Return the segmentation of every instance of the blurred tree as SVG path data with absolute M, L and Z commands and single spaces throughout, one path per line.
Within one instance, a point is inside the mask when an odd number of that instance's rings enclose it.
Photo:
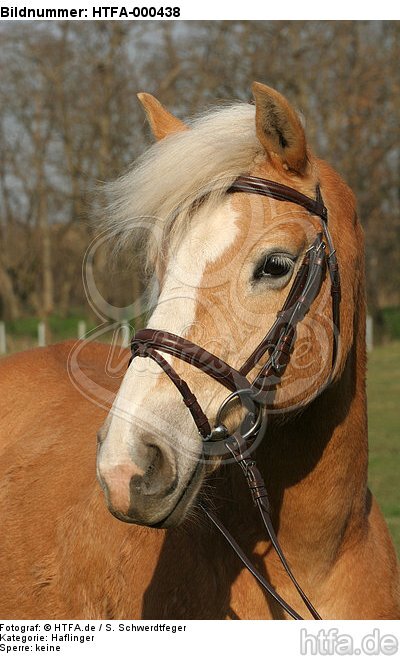
M 25 22 L 5 23 L 0 28 L 2 76 L 0 82 L 0 313 L 4 318 L 33 313 L 44 316 L 86 306 L 80 272 L 83 254 L 96 229 L 88 220 L 89 206 L 94 217 L 100 209 L 101 192 L 93 202 L 93 185 L 118 175 L 145 148 L 148 133 L 143 113 L 137 102 L 135 93 L 145 90 L 154 94 L 181 118 L 225 100 L 250 100 L 250 83 L 256 78 L 284 92 L 306 117 L 308 135 L 314 150 L 337 168 L 356 193 L 362 221 L 366 231 L 368 296 L 370 309 L 377 319 L 382 306 L 400 304 L 399 229 L 399 63 L 400 23 L 387 21 L 340 21 L 82 22 Z M 98 252 L 96 263 L 98 282 L 108 302 L 123 306 L 141 291 L 140 278 L 134 264 L 117 282 L 105 251 Z M 132 258 L 124 256 L 124 269 Z

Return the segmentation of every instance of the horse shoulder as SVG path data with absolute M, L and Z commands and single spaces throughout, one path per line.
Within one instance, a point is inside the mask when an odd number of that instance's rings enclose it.
M 3 536 L 0 551 L 0 578 L 2 582 L 4 605 L 0 599 L 0 615 L 4 617 L 61 617 L 80 612 L 85 607 L 89 616 L 104 616 L 106 612 L 94 589 L 97 584 L 94 575 L 81 586 L 77 583 L 75 571 L 84 572 L 88 562 L 82 544 L 87 542 L 86 549 L 105 565 L 118 561 L 119 545 L 130 534 L 133 541 L 138 538 L 139 530 L 119 523 L 107 512 L 96 476 L 96 432 L 104 420 L 107 409 L 72 384 L 67 360 L 75 343 L 67 342 L 57 345 L 20 353 L 3 359 L 0 364 L 0 410 L 2 419 L 0 423 L 0 512 Z M 110 380 L 105 371 L 109 347 L 101 344 L 87 344 L 80 359 L 79 368 L 93 384 L 107 390 L 111 400 L 119 383 L 118 379 Z M 64 591 L 70 592 L 75 587 L 80 599 L 74 603 Z M 102 547 L 107 535 L 112 543 L 108 555 Z

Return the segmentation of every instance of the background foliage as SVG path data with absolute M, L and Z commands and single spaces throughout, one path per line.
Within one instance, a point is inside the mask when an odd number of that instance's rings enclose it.
M 250 85 L 253 80 L 263 81 L 287 95 L 305 117 L 309 139 L 315 151 L 337 168 L 355 191 L 367 240 L 368 303 L 378 332 L 393 331 L 398 320 L 392 314 L 388 324 L 382 309 L 399 306 L 399 150 L 398 146 L 399 86 L 399 22 L 330 21 L 156 22 L 26 22 L 4 23 L 0 28 L 0 155 L 0 319 L 10 320 L 88 314 L 81 281 L 82 256 L 96 229 L 96 210 L 92 203 L 93 184 L 117 176 L 147 146 L 147 127 L 135 94 L 142 89 L 154 94 L 181 118 L 225 100 L 250 100 Z M 140 281 L 134 267 L 122 267 L 117 276 L 110 268 L 106 254 L 99 254 L 95 264 L 103 295 L 115 305 L 126 305 L 139 293 Z

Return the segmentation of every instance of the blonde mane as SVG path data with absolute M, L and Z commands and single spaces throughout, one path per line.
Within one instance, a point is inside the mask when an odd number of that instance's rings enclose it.
M 217 108 L 201 115 L 188 123 L 190 129 L 170 136 L 152 145 L 132 166 L 123 176 L 104 186 L 108 203 L 104 223 L 119 249 L 128 245 L 145 245 L 147 264 L 152 264 L 164 246 L 166 234 L 183 230 L 187 227 L 191 208 L 201 201 L 210 205 L 210 210 L 218 204 L 235 178 L 239 175 L 247 172 L 255 158 L 262 148 L 256 136 L 255 125 L 255 106 L 242 103 Z

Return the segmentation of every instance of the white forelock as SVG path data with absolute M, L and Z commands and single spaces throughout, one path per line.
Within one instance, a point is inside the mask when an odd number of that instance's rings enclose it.
M 227 189 L 238 175 L 247 173 L 258 153 L 262 150 L 255 131 L 255 106 L 243 103 L 213 109 L 188 123 L 190 129 L 167 137 L 151 146 L 132 166 L 125 174 L 104 187 L 109 200 L 105 222 L 111 236 L 115 238 L 119 247 L 134 243 L 147 242 L 147 261 L 153 262 L 165 242 L 165 235 L 173 231 L 181 231 L 187 228 L 193 206 L 201 198 L 206 203 L 210 212 L 216 208 Z

